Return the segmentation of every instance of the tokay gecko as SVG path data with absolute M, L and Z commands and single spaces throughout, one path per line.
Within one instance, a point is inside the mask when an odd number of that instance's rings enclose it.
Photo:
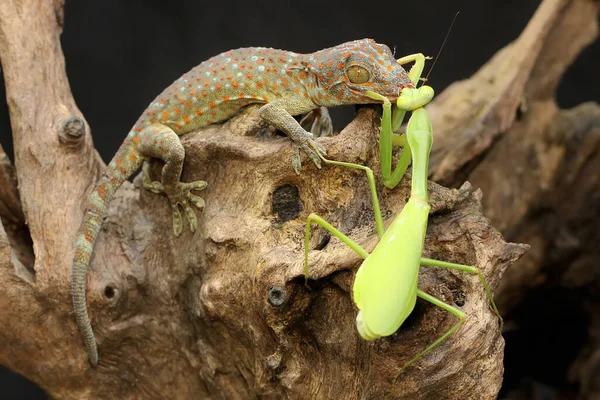
M 276 128 L 284 132 L 292 141 L 292 168 L 300 174 L 300 148 L 319 167 L 325 148 L 293 117 L 323 107 L 358 104 L 381 103 L 364 94 L 365 90 L 375 92 L 395 101 L 404 87 L 414 87 L 406 72 L 397 62 L 389 48 L 370 39 L 364 39 L 345 43 L 309 54 L 300 54 L 288 51 L 259 47 L 230 50 L 201 63 L 174 82 L 152 101 L 129 133 L 92 192 L 77 237 L 72 273 L 72 298 L 77 324 L 84 340 L 90 362 L 95 366 L 98 361 L 97 345 L 86 306 L 86 292 L 87 272 L 97 236 L 109 203 L 118 188 L 150 157 L 164 160 L 161 181 L 150 181 L 145 162 L 143 176 L 144 187 L 156 193 L 165 193 L 172 208 L 174 236 L 179 236 L 184 228 L 180 208 L 183 209 L 192 231 L 197 228 L 197 220 L 191 204 L 199 208 L 204 208 L 204 200 L 191 192 L 204 189 L 208 184 L 203 181 L 185 183 L 180 181 L 185 151 L 178 137 L 208 125 L 229 119 L 248 104 L 263 104 L 259 110 L 260 117 Z M 330 128 L 331 120 L 316 122 L 326 130 Z

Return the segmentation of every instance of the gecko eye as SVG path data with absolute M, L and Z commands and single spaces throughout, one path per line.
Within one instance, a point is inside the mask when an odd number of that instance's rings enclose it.
M 370 77 L 370 74 L 368 70 L 364 68 L 357 65 L 351 65 L 346 71 L 348 77 L 350 81 L 355 84 L 363 84 L 369 81 Z

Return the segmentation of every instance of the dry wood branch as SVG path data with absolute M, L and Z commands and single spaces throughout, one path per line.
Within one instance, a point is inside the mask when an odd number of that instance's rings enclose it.
M 328 241 L 318 229 L 311 246 L 325 248 L 311 253 L 311 292 L 303 286 L 301 259 L 304 220 L 311 211 L 321 214 L 368 249 L 375 245 L 370 196 L 363 173 L 327 166 L 320 172 L 307 162 L 300 177 L 291 171 L 289 141 L 274 136 L 251 109 L 227 123 L 187 136 L 184 142 L 187 154 L 183 180 L 205 179 L 210 185 L 203 194 L 207 204 L 200 216 L 201 229 L 176 240 L 172 237 L 170 212 L 165 199 L 126 183 L 112 204 L 97 246 L 88 285 L 88 304 L 99 341 L 100 367 L 90 369 L 72 317 L 68 293 L 73 241 L 87 195 L 102 165 L 94 151 L 87 126 L 71 98 L 59 43 L 62 2 L 6 0 L 0 4 L 0 46 L 15 141 L 15 160 L 23 212 L 27 220 L 35 254 L 34 273 L 16 259 L 6 231 L 0 231 L 0 281 L 9 289 L 0 294 L 1 341 L 12 345 L 0 347 L 0 362 L 36 381 L 56 398 L 108 397 L 179 398 L 219 397 L 232 398 L 433 398 L 495 398 L 501 384 L 503 343 L 484 291 L 475 277 L 425 268 L 420 278 L 422 288 L 446 301 L 460 304 L 469 317 L 464 327 L 435 352 L 404 373 L 392 394 L 392 379 L 400 366 L 451 326 L 454 321 L 448 314 L 420 302 L 410 320 L 394 336 L 371 343 L 360 340 L 354 326 L 356 311 L 349 294 L 359 258 L 335 239 Z M 590 22 L 599 4 L 588 0 L 546 0 L 519 40 L 499 53 L 479 74 L 442 94 L 431 109 L 437 136 L 434 177 L 448 184 L 460 183 L 469 173 L 490 199 L 500 185 L 484 185 L 477 172 L 499 148 L 518 149 L 528 161 L 521 141 L 510 144 L 510 135 L 521 139 L 539 132 L 558 140 L 547 127 L 590 122 L 578 131 L 587 138 L 597 111 L 578 109 L 589 116 L 558 120 L 551 98 L 561 73 L 592 35 L 593 23 L 587 23 L 574 30 L 571 17 Z M 525 252 L 526 246 L 506 243 L 481 213 L 481 193 L 467 185 L 452 190 L 431 184 L 433 213 L 426 243 L 426 256 L 479 266 L 495 289 L 504 270 Z M 340 135 L 323 140 L 332 158 L 377 167 L 376 147 L 378 116 L 366 107 Z M 545 192 L 541 190 L 525 198 L 526 206 L 504 214 L 489 212 L 504 230 L 516 229 Z M 405 183 L 393 191 L 381 190 L 383 208 L 388 220 L 400 211 L 409 193 Z M 595 158 L 590 155 L 571 161 L 583 172 Z M 561 32 L 572 32 L 569 49 L 562 47 Z M 524 98 L 528 107 L 520 121 L 514 121 Z M 528 174 L 511 171 L 502 177 L 519 179 Z M 566 181 L 575 189 L 579 180 Z M 447 132 L 462 134 L 463 140 Z
M 597 262 L 600 256 L 600 239 L 597 228 L 600 223 L 600 106 L 596 103 L 582 104 L 570 110 L 560 110 L 555 101 L 556 90 L 565 71 L 583 49 L 597 38 L 599 1 L 587 0 L 557 1 L 545 0 L 527 28 L 516 41 L 502 50 L 469 80 L 455 84 L 435 100 L 434 104 L 429 108 L 436 131 L 435 156 L 432 169 L 434 179 L 454 186 L 466 178 L 485 193 L 484 212 L 509 240 L 532 244 L 531 252 L 507 271 L 496 298 L 504 314 L 514 308 L 536 287 L 565 288 L 579 301 L 581 311 L 591 319 L 588 341 L 572 369 L 571 378 L 581 383 L 583 392 L 590 398 L 600 395 L 598 376 L 600 346 L 597 307 L 600 284 Z M 555 324 L 560 324 L 561 320 L 548 320 L 547 331 Z

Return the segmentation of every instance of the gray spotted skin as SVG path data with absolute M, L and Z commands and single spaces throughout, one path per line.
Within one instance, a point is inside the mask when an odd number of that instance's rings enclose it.
M 256 103 L 264 104 L 260 109 L 260 117 L 288 135 L 293 143 L 292 166 L 298 174 L 301 168 L 299 150 L 303 149 L 320 168 L 319 153 L 325 154 L 325 149 L 292 117 L 325 106 L 374 103 L 379 102 L 363 94 L 372 91 L 396 100 L 403 87 L 414 87 L 405 70 L 397 64 L 390 49 L 369 39 L 349 42 L 309 54 L 303 54 L 268 48 L 246 48 L 231 50 L 211 58 L 189 71 L 164 90 L 146 109 L 127 136 L 91 194 L 77 238 L 72 273 L 72 300 L 77 323 L 85 344 L 90 362 L 94 367 L 98 361 L 97 347 L 86 305 L 87 271 L 103 217 L 116 190 L 149 158 L 159 158 L 165 162 L 160 181 L 152 181 L 144 172 L 144 187 L 156 193 L 165 193 L 172 207 L 174 235 L 179 236 L 183 229 L 183 219 L 180 212 L 182 208 L 193 232 L 198 225 L 192 205 L 202 209 L 204 200 L 191 192 L 204 189 L 207 184 L 203 180 L 184 184 L 180 179 L 185 152 L 179 140 L 180 136 L 208 125 L 229 119 L 245 106 Z M 358 84 L 348 77 L 348 69 L 352 66 L 358 66 L 368 71 L 368 81 Z

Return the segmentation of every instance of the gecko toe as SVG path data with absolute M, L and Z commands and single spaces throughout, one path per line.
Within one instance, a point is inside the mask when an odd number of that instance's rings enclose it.
M 301 169 L 300 149 L 300 145 L 295 142 L 292 142 L 292 167 L 297 175 L 300 175 Z
M 188 203 L 186 203 L 183 207 L 188 221 L 190 225 L 190 228 L 191 232 L 195 232 L 197 228 L 197 218 L 194 212 Z
M 308 146 L 305 146 L 304 149 L 310 158 L 317 167 L 317 168 L 321 169 L 321 159 L 316 151 Z
M 199 209 L 203 209 L 205 206 L 205 201 L 201 197 L 194 195 L 190 193 L 188 196 L 188 199 Z
M 188 184 L 186 185 L 189 185 L 189 190 L 195 190 L 199 191 L 204 189 L 207 187 L 207 183 L 206 181 L 198 180 L 199 181 L 195 181 Z
M 182 216 L 181 215 L 178 204 L 177 203 L 173 204 L 172 203 L 173 219 L 173 231 L 175 236 L 178 237 L 181 235 L 183 228 Z

